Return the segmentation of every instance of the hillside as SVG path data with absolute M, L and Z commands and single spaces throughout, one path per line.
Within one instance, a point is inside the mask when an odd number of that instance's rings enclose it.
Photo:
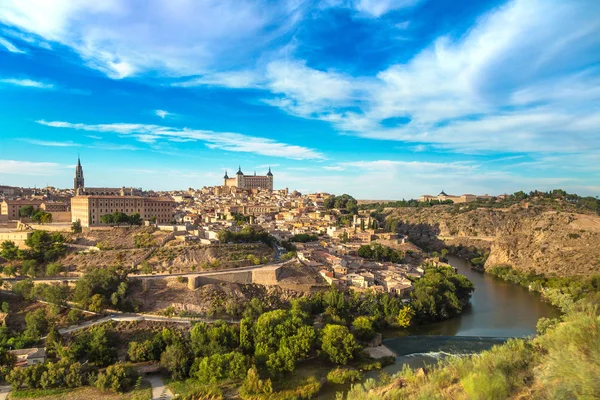
M 438 206 L 423 208 L 408 207 L 385 210 L 386 222 L 391 228 L 408 235 L 413 242 L 431 251 L 437 250 L 450 245 L 473 246 L 490 252 L 485 265 L 485 269 L 498 265 L 509 265 L 522 272 L 534 272 L 562 276 L 587 275 L 600 272 L 600 216 L 589 213 L 582 213 L 575 210 L 562 211 L 546 206 L 532 206 L 524 201 L 507 208 L 481 208 L 462 210 L 457 206 Z

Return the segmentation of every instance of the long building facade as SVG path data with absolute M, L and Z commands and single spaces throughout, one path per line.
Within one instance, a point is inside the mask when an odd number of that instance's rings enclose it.
M 137 213 L 145 220 L 149 220 L 155 217 L 157 223 L 169 223 L 173 218 L 173 214 L 175 202 L 170 199 L 134 196 L 113 196 L 85 195 L 83 196 L 76 196 L 71 199 L 71 214 L 72 222 L 79 221 L 83 227 L 103 226 L 101 219 L 103 215 L 121 212 L 127 215 L 132 215 Z
M 254 174 L 255 175 L 244 175 L 240 166 L 235 176 L 235 177 L 230 178 L 226 172 L 224 177 L 224 181 L 223 185 L 230 187 L 237 187 L 243 189 L 258 189 L 273 190 L 273 176 L 270 167 L 267 174 L 263 176 Z

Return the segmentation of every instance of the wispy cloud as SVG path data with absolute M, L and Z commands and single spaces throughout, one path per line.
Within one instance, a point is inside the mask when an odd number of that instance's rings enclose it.
M 293 0 L 274 2 L 247 0 L 216 0 L 181 2 L 175 8 L 170 0 L 155 0 L 150 7 L 141 7 L 136 1 L 105 1 L 93 3 L 78 0 L 55 2 L 25 0 L 0 3 L 0 21 L 7 25 L 38 35 L 46 40 L 60 43 L 73 49 L 92 67 L 118 79 L 153 70 L 161 71 L 170 76 L 183 76 L 196 75 L 223 70 L 228 63 L 230 68 L 249 57 L 255 57 L 268 49 L 269 44 L 285 35 L 290 35 L 307 8 L 306 4 Z
M 0 46 L 3 46 L 7 50 L 12 53 L 18 53 L 22 54 L 26 53 L 25 51 L 18 48 L 12 43 L 10 42 L 6 39 L 2 37 L 0 37 Z
M 139 142 L 152 143 L 160 139 L 186 139 L 204 142 L 209 148 L 235 152 L 242 152 L 300 160 L 305 159 L 325 159 L 324 154 L 310 148 L 278 142 L 272 139 L 249 136 L 237 133 L 225 132 L 218 132 L 206 130 L 197 130 L 185 128 L 177 128 L 155 125 L 118 123 L 93 125 L 78 123 L 72 123 L 60 121 L 41 121 L 35 121 L 42 125 L 59 128 L 66 128 L 96 132 L 107 132 L 134 136 Z
M 154 111 L 155 115 L 163 119 L 165 119 L 165 117 L 175 115 L 165 110 L 162 110 L 158 109 Z
M 65 168 L 65 165 L 52 162 L 36 162 L 30 161 L 8 160 L 0 160 L 0 169 L 4 174 L 19 175 L 49 176 L 62 172 L 60 170 Z
M 79 145 L 71 141 L 46 141 L 42 140 L 30 139 L 24 138 L 26 139 L 19 139 L 22 141 L 30 144 L 49 147 L 68 147 L 79 146 Z
M 55 87 L 54 84 L 38 81 L 33 80 L 25 78 L 4 78 L 0 79 L 0 83 L 18 86 L 41 89 L 52 89 Z

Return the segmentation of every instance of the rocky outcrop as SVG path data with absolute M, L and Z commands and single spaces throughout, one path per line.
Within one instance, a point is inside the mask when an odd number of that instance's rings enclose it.
M 395 220 L 398 231 L 408 234 L 412 241 L 431 250 L 440 250 L 443 246 L 451 244 L 484 248 L 490 252 L 484 268 L 488 268 L 498 265 L 509 265 L 518 270 L 561 276 L 586 275 L 600 272 L 600 216 L 560 211 L 550 211 L 538 208 L 528 208 L 523 204 L 507 209 L 490 209 L 482 208 L 460 213 L 452 206 L 439 206 L 427 208 L 402 208 L 391 211 L 387 217 L 390 221 Z

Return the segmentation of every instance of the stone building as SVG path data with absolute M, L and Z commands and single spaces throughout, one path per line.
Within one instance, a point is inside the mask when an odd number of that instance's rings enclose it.
M 173 214 L 175 202 L 170 199 L 134 196 L 113 196 L 86 195 L 82 196 L 76 196 L 71 199 L 71 216 L 72 222 L 80 221 L 82 227 L 102 226 L 101 217 L 107 214 L 111 214 L 115 212 L 121 212 L 127 215 L 139 214 L 143 220 L 149 220 L 156 216 L 156 223 L 169 223 L 173 218 Z
M 9 200 L 5 199 L 0 205 L 0 215 L 7 215 L 8 219 L 15 220 L 19 218 L 19 209 L 26 206 L 31 206 L 35 209 L 40 208 L 43 201 L 39 199 L 21 199 Z
M 223 185 L 229 187 L 235 187 L 243 189 L 258 189 L 273 190 L 273 176 L 270 167 L 267 174 L 263 176 L 261 175 L 256 175 L 256 171 L 253 175 L 244 175 L 240 166 L 235 176 L 235 177 L 230 178 L 226 172 L 224 177 L 224 181 Z

